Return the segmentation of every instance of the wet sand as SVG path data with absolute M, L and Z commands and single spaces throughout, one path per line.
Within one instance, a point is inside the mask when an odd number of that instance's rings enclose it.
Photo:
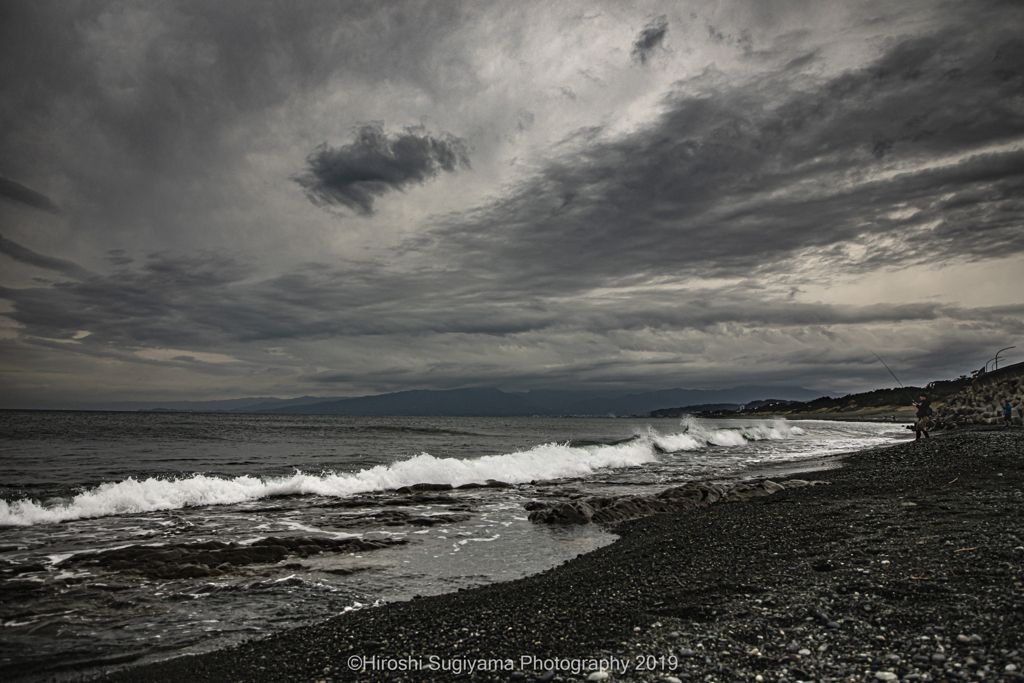
M 621 540 L 538 575 L 507 583 L 360 611 L 221 651 L 111 672 L 103 681 L 126 682 L 524 680 L 699 681 L 1017 681 L 1024 675 L 1024 430 L 944 432 L 931 439 L 845 455 L 842 466 L 798 476 L 828 483 L 787 490 L 767 497 L 627 521 L 613 527 Z

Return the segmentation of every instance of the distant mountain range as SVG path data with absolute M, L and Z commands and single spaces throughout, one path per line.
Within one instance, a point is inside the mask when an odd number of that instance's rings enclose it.
M 219 401 L 190 402 L 186 401 L 127 403 L 103 406 L 107 409 L 128 410 L 298 414 L 444 416 L 620 416 L 643 415 L 671 406 L 705 407 L 710 404 L 745 404 L 770 396 L 793 401 L 806 401 L 821 396 L 821 392 L 795 387 L 740 386 L 729 389 L 711 390 L 677 389 L 621 394 L 615 392 L 538 390 L 527 392 L 505 392 L 492 388 L 480 388 L 445 390 L 417 390 L 351 398 L 306 396 L 294 399 L 258 397 Z
M 783 399 L 767 399 L 751 401 L 744 404 L 732 403 L 704 404 L 654 410 L 649 413 L 650 417 L 662 418 L 675 418 L 689 414 L 735 412 L 741 409 L 746 410 L 753 410 L 765 407 L 785 405 L 796 402 Z

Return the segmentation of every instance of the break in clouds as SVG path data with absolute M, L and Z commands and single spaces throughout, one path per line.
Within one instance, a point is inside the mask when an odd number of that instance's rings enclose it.
M 65 196 L 0 168 L 6 217 L 0 253 L 26 275 L 1 281 L 5 381 L 14 382 L 27 371 L 83 387 L 105 367 L 144 367 L 147 396 L 168 390 L 172 381 L 206 388 L 201 398 L 256 394 L 355 394 L 418 388 L 712 387 L 764 382 L 843 391 L 878 386 L 887 378 L 871 351 L 894 361 L 905 380 L 927 381 L 975 369 L 993 346 L 1011 346 L 1024 331 L 1024 300 L 1010 296 L 988 303 L 975 281 L 929 293 L 942 269 L 980 267 L 1005 274 L 1024 251 L 1024 46 L 1020 10 L 995 3 L 970 16 L 937 8 L 925 28 L 870 42 L 871 51 L 836 68 L 810 30 L 774 26 L 778 39 L 759 42 L 741 25 L 725 31 L 719 19 L 639 18 L 607 47 L 603 65 L 584 63 L 564 71 L 587 82 L 559 101 L 572 108 L 612 88 L 614 68 L 629 74 L 629 82 L 679 69 L 656 95 L 656 108 L 627 128 L 600 116 L 521 161 L 518 137 L 552 122 L 509 85 L 516 127 L 495 132 L 489 114 L 408 126 L 415 117 L 339 127 L 288 147 L 290 156 L 253 158 L 273 202 L 213 208 L 203 224 L 222 238 L 214 247 L 135 250 L 113 242 L 90 262 L 70 257 L 57 238 L 45 239 L 45 221 L 67 220 L 69 240 L 82 240 Z M 404 101 L 458 100 L 499 87 L 464 69 L 473 61 L 444 55 L 460 17 L 450 6 L 435 39 L 410 42 L 417 63 L 461 65 L 449 82 L 433 73 L 423 82 L 373 61 L 371 82 L 404 83 Z M 346 244 L 374 230 L 392 236 L 361 256 L 356 248 L 289 263 L 250 245 L 217 222 L 237 210 L 268 225 L 262 234 Z M 416 214 L 409 196 L 434 198 L 447 194 L 443 212 Z M 522 58 L 473 65 L 483 73 L 527 68 Z M 887 278 L 910 285 L 860 296 L 856 287 Z M 331 80 L 320 65 L 304 87 L 320 93 Z M 155 140 L 157 177 L 176 159 Z M 735 65 L 719 65 L 725 51 L 699 61 L 702 49 L 733 50 Z M 305 42 L 291 62 L 289 68 L 315 63 Z M 371 13 L 361 19 L 386 34 L 390 24 Z M 5 150 L 32 147 L 9 132 Z M 389 222 L 411 214 L 416 221 L 392 232 Z M 97 167 L 96 173 L 129 184 L 134 180 Z M 251 117 L 265 105 L 242 96 Z M 818 299 L 842 284 L 846 297 Z M 132 129 L 129 138 L 142 149 L 143 131 Z M 478 191 L 488 173 L 501 180 Z M 223 101 L 202 109 L 231 111 Z M 948 294 L 959 287 L 971 304 Z M 1019 275 L 999 290 L 1021 286 Z M 104 245 L 101 230 L 89 244 Z M 517 171 L 502 177 L 501 163 Z

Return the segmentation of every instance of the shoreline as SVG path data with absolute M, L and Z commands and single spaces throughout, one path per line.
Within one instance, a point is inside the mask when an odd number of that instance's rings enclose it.
M 116 671 L 95 681 L 340 681 L 451 680 L 458 666 L 462 681 L 547 680 L 545 666 L 565 681 L 587 679 L 589 663 L 604 664 L 613 681 L 684 680 L 816 680 L 1024 680 L 1024 498 L 1024 431 L 959 430 L 929 439 L 821 459 L 842 458 L 843 467 L 814 471 L 827 485 L 786 490 L 767 497 L 630 520 L 614 526 L 618 541 L 537 575 L 505 583 L 363 610 L 225 649 Z M 491 661 L 491 670 L 467 672 L 479 660 Z M 352 671 L 350 661 L 365 665 Z
M 806 420 L 836 421 L 847 422 L 872 422 L 890 424 L 914 424 L 917 420 L 915 408 L 887 408 L 885 409 L 860 409 L 851 411 L 787 413 L 758 413 L 715 415 L 713 419 L 781 419 L 797 421 Z

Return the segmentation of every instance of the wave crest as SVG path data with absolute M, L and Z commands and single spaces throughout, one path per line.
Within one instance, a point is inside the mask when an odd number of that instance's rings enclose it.
M 149 478 L 144 480 L 130 478 L 114 483 L 105 483 L 76 495 L 69 501 L 50 506 L 26 499 L 10 502 L 0 500 L 0 524 L 21 526 L 122 514 L 141 513 L 197 506 L 241 503 L 269 497 L 292 495 L 318 495 L 336 497 L 393 489 L 422 482 L 458 485 L 495 479 L 511 483 L 525 483 L 529 481 L 588 476 L 601 469 L 637 466 L 656 459 L 654 448 L 642 439 L 614 445 L 575 447 L 559 444 L 543 444 L 526 451 L 468 459 L 440 458 L 424 453 L 406 460 L 349 473 L 310 474 L 298 471 L 289 476 L 264 478 L 241 476 L 229 479 L 201 474 L 172 479 Z
M 710 428 L 706 422 L 688 415 L 681 421 L 682 431 L 676 434 L 662 435 L 650 428 L 647 436 L 658 449 L 668 453 L 701 450 L 710 446 L 731 447 L 741 446 L 749 442 L 767 440 L 785 440 L 805 433 L 803 429 L 792 425 L 784 419 L 779 419 L 768 422 L 761 422 L 736 428 Z
M 151 478 L 140 480 L 130 477 L 121 481 L 102 484 L 56 504 L 45 504 L 27 499 L 9 502 L 0 499 L 0 526 L 24 526 L 122 514 L 134 514 L 199 506 L 237 504 L 275 496 L 312 495 L 339 497 L 393 489 L 424 482 L 456 486 L 493 479 L 515 484 L 539 480 L 586 477 L 602 469 L 640 466 L 656 460 L 659 452 L 667 453 L 700 450 L 712 445 L 730 447 L 761 439 L 783 439 L 803 432 L 783 420 L 735 429 L 714 429 L 697 419 L 684 419 L 682 432 L 662 435 L 652 429 L 628 441 L 614 444 L 575 446 L 554 443 L 542 444 L 525 451 L 467 459 L 439 458 L 426 453 L 388 465 L 381 465 L 351 473 L 328 472 L 318 475 L 297 471 L 291 475 L 278 477 L 239 476 L 231 479 L 201 474 L 171 479 Z

